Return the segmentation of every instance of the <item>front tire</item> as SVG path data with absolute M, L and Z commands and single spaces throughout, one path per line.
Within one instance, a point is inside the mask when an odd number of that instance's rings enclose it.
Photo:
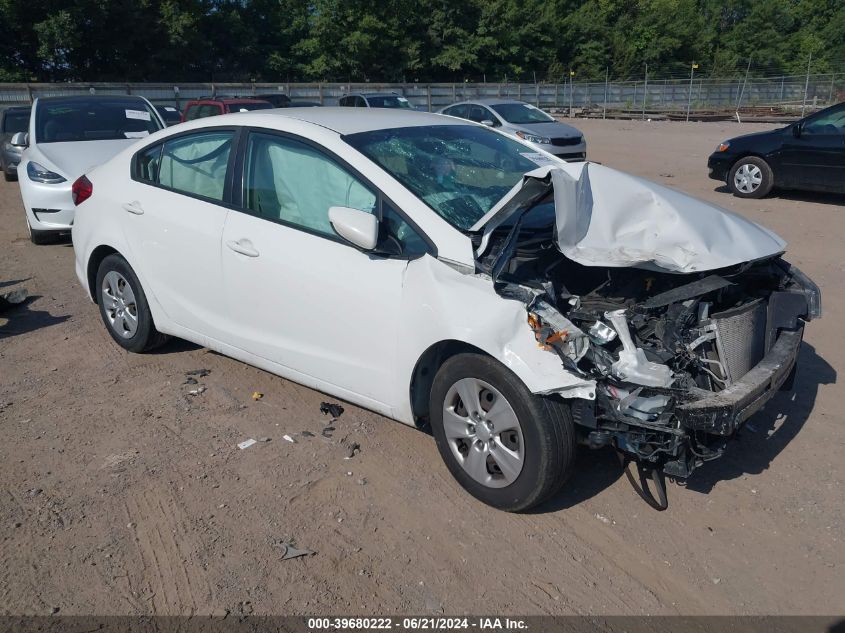
M 755 199 L 764 197 L 771 191 L 774 182 L 773 173 L 767 162 L 761 158 L 754 156 L 749 156 L 740 159 L 734 164 L 729 173 L 727 181 L 728 186 L 733 194 L 738 197 Z
M 109 333 L 118 345 L 131 352 L 141 353 L 149 351 L 162 344 L 168 338 L 156 330 L 145 294 L 135 273 L 123 257 L 117 254 L 112 254 L 103 259 L 97 273 L 95 289 L 101 317 Z
M 459 354 L 447 360 L 435 376 L 430 397 L 430 415 L 432 430 L 440 453 L 452 475 L 469 493 L 484 503 L 506 511 L 523 511 L 542 503 L 558 491 L 572 473 L 575 457 L 575 430 L 569 407 L 563 402 L 532 394 L 515 374 L 490 357 L 477 354 Z

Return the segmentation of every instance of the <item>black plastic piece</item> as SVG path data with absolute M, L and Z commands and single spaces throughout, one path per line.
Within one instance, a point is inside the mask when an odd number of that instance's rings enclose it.
M 633 460 L 628 456 L 622 453 L 618 453 L 619 459 L 628 480 L 637 494 L 651 507 L 659 511 L 665 511 L 668 507 L 668 501 L 665 483 L 665 477 L 660 468 L 642 462 Z M 637 479 L 632 471 L 634 467 L 637 471 Z

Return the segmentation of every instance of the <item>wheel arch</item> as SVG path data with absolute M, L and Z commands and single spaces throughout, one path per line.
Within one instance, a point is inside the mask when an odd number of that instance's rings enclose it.
M 412 373 L 408 391 L 414 424 L 419 428 L 423 428 L 427 426 L 429 411 L 429 398 L 434 379 L 439 369 L 449 358 L 462 353 L 472 353 L 494 358 L 495 357 L 482 349 L 467 342 L 454 339 L 445 339 L 431 345 L 419 356 Z
M 88 259 L 86 270 L 86 277 L 88 285 L 88 290 L 91 297 L 95 304 L 98 304 L 98 294 L 96 291 L 96 285 L 97 273 L 102 262 L 105 258 L 112 254 L 117 254 L 123 256 L 118 250 L 108 245 L 100 245 L 94 249 Z

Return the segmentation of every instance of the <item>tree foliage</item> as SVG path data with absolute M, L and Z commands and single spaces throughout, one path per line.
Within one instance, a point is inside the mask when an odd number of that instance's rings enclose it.
M 564 81 L 573 70 L 579 79 L 604 77 L 606 69 L 612 78 L 641 77 L 646 63 L 652 76 L 681 76 L 696 62 L 705 75 L 728 76 L 743 73 L 749 64 L 756 74 L 803 73 L 811 55 L 813 72 L 845 72 L 845 3 L 838 0 L 459 0 L 0 0 L 0 22 L 4 27 L 0 45 L 0 81 L 249 81 L 471 81 L 533 80 Z

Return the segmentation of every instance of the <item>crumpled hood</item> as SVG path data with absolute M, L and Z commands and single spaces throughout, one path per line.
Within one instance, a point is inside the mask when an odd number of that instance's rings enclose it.
M 120 151 L 138 141 L 138 139 L 119 139 L 115 140 L 106 140 L 71 142 L 39 143 L 36 146 L 39 152 L 53 164 L 44 166 L 50 168 L 55 167 L 67 180 L 72 181 L 118 154 Z M 37 157 L 33 156 L 33 160 L 38 161 Z
M 744 217 L 677 191 L 594 163 L 586 163 L 578 176 L 556 166 L 545 166 L 529 172 L 473 229 L 485 231 L 478 254 L 484 253 L 491 232 L 520 208 L 520 198 L 526 198 L 541 180 L 553 186 L 556 218 L 556 240 L 558 248 L 567 258 L 586 266 L 633 267 L 681 273 L 713 270 L 773 256 L 784 252 L 786 244 L 778 235 Z

